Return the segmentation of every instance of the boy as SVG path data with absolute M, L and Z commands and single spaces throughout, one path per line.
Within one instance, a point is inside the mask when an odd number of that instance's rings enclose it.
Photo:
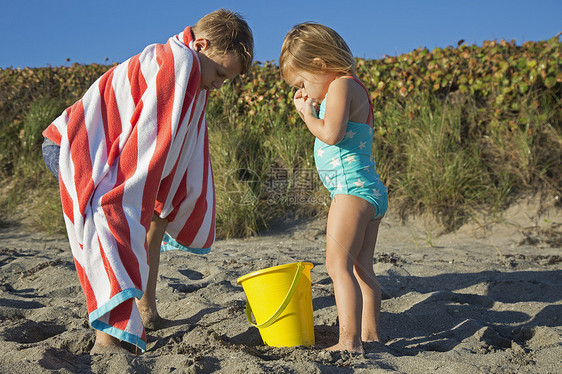
M 121 352 L 120 340 L 136 345 L 144 351 L 146 347 L 145 327 L 152 329 L 161 327 L 163 321 L 157 313 L 155 296 L 160 250 L 182 249 L 197 253 L 208 253 L 215 236 L 214 183 L 209 155 L 205 111 L 209 90 L 220 88 L 224 81 L 249 70 L 253 57 L 253 38 L 249 25 L 236 13 L 222 9 L 202 17 L 193 28 L 189 27 L 163 44 L 150 45 L 142 52 L 108 71 L 95 82 L 81 99 L 69 108 L 44 131 L 45 141 L 43 151 L 46 164 L 59 179 L 64 217 L 77 270 L 87 301 L 90 325 L 96 329 L 96 341 L 91 353 Z

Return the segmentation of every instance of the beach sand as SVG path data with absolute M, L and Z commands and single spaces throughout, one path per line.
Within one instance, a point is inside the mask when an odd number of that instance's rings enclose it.
M 364 356 L 340 352 L 328 352 L 321 349 L 336 343 L 338 334 L 337 317 L 332 285 L 324 265 L 325 219 L 276 221 L 270 230 L 255 238 L 218 240 L 209 255 L 200 256 L 179 252 L 163 253 L 157 294 L 159 311 L 163 317 L 174 321 L 170 327 L 148 333 L 148 350 L 141 354 L 90 355 L 95 331 L 88 327 L 85 299 L 78 281 L 68 243 L 63 236 L 54 237 L 14 227 L 0 228 L 0 373 L 320 373 L 562 373 L 562 211 L 560 201 L 530 198 L 511 207 L 505 214 L 502 222 L 489 222 L 484 218 L 464 226 L 454 233 L 441 234 L 438 226 L 422 219 L 401 221 L 391 215 L 381 225 L 374 266 L 383 290 L 381 329 L 385 344 L 366 343 Z M 298 261 L 308 261 L 314 264 L 311 274 L 316 342 L 314 347 L 276 348 L 264 346 L 257 330 L 248 323 L 245 313 L 245 293 L 235 280 L 242 275 L 268 267 Z

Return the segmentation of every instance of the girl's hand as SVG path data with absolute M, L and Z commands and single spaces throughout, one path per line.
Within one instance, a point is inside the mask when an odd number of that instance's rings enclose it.
M 305 99 L 304 101 L 304 99 L 303 94 L 301 89 L 298 89 L 295 94 L 294 97 L 294 104 L 298 113 L 302 116 L 303 108 Z
M 298 89 L 295 94 L 294 97 L 294 104 L 297 111 L 297 112 L 301 118 L 302 119 L 304 120 L 304 116 L 305 98 L 301 89 Z
M 300 89 L 295 93 L 294 99 L 294 103 L 297 111 L 303 120 L 307 115 L 311 115 L 317 119 L 317 109 L 318 105 L 316 101 L 311 98 Z

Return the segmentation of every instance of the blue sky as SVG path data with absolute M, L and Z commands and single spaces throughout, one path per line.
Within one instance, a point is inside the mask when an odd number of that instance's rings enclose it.
M 288 0 L 267 1 L 163 0 L 95 0 L 0 0 L 0 33 L 1 37 L 0 68 L 58 66 L 76 62 L 84 64 L 111 62 L 121 62 L 138 53 L 148 44 L 166 42 L 167 38 L 180 32 L 186 25 L 192 25 L 203 15 L 222 7 L 235 10 L 243 15 L 253 29 L 258 61 L 277 60 L 284 35 L 296 22 L 315 21 L 331 27 L 341 34 L 357 57 L 377 59 L 385 55 L 399 55 L 423 46 L 429 48 L 454 46 L 463 38 L 467 44 L 481 45 L 482 41 L 498 39 L 516 40 L 517 44 L 551 38 L 562 30 L 562 0 L 487 0 L 437 0 L 433 1 L 413 0 L 298 1 Z

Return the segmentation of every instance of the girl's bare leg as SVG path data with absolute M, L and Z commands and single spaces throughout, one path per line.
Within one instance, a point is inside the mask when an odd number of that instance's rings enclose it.
M 361 338 L 361 326 L 362 298 L 360 286 L 354 274 L 354 265 L 357 257 L 362 247 L 363 241 L 368 223 L 374 214 L 374 208 L 365 200 L 355 196 L 345 195 L 337 195 L 332 202 L 329 213 L 327 228 L 326 265 L 328 273 L 334 283 L 334 290 L 339 320 L 339 343 L 327 349 L 330 350 L 345 350 L 364 353 Z
M 378 234 L 378 230 L 381 220 L 381 218 L 368 223 L 362 247 L 360 252 L 356 259 L 354 270 L 355 275 L 360 287 L 363 301 L 361 339 L 365 342 L 373 341 L 380 342 L 379 334 L 381 301 L 381 292 L 380 285 L 375 275 L 373 268 L 373 261 L 374 251 Z
M 145 328 L 151 330 L 161 328 L 164 320 L 160 317 L 157 311 L 156 300 L 156 289 L 158 276 L 160 257 L 160 252 L 162 240 L 165 233 L 168 221 L 154 214 L 151 223 L 150 228 L 147 234 L 149 269 L 148 279 L 146 289 L 142 298 L 136 302 Z

